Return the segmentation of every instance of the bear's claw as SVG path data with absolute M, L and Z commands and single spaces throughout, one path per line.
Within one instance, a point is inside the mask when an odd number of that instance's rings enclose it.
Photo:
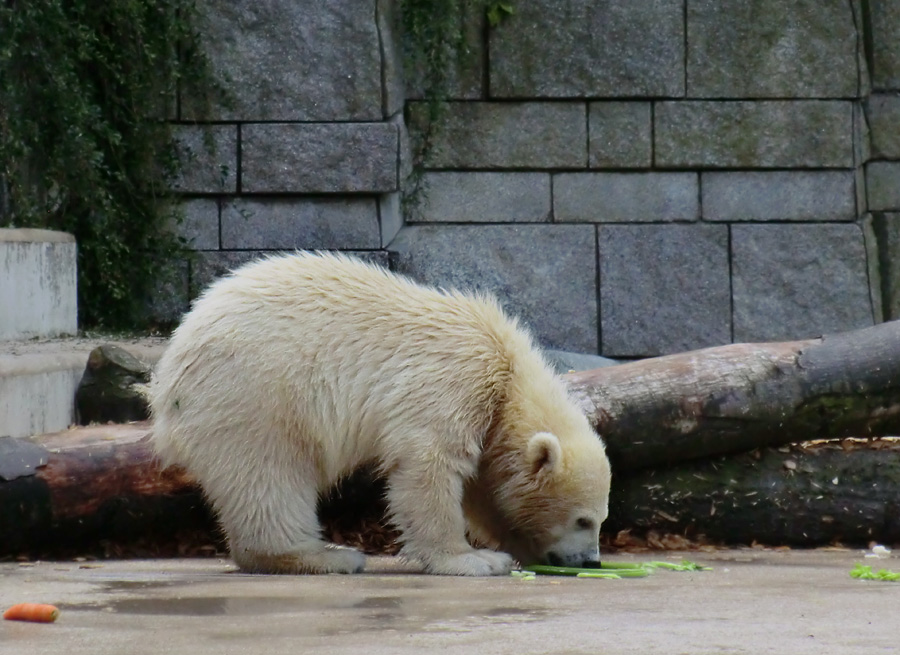
M 513 567 L 513 559 L 509 554 L 486 549 L 473 550 L 460 554 L 429 558 L 426 568 L 429 573 L 445 575 L 480 576 L 507 575 Z

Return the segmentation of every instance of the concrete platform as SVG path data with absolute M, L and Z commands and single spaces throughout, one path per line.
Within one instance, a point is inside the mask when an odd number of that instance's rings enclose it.
M 858 581 L 848 575 L 854 563 L 864 560 L 862 551 L 769 552 L 742 550 L 686 555 L 715 569 L 708 572 L 679 573 L 660 570 L 647 579 L 600 580 L 542 577 L 530 582 L 507 577 L 471 579 L 426 576 L 389 558 L 371 558 L 367 573 L 354 576 L 251 576 L 237 573 L 229 561 L 205 560 L 122 561 L 84 564 L 44 562 L 27 566 L 0 564 L 0 607 L 26 601 L 49 602 L 61 607 L 59 622 L 49 625 L 0 621 L 0 655 L 130 655 L 157 654 L 214 655 L 381 654 L 385 653 L 498 654 L 711 654 L 870 655 L 898 652 L 897 623 L 900 583 Z M 864 561 L 897 570 L 900 558 Z M 637 559 L 618 555 L 615 560 Z
M 22 437 L 64 430 L 74 422 L 74 395 L 83 374 L 90 350 L 104 343 L 115 343 L 135 355 L 152 363 L 160 358 L 167 339 L 157 338 L 113 339 L 101 336 L 94 338 L 73 338 L 18 341 L 0 341 L 0 436 Z

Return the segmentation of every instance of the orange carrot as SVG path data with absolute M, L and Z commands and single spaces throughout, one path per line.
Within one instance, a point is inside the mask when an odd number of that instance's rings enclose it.
M 12 620 L 49 623 L 55 621 L 59 615 L 59 610 L 55 606 L 47 604 L 31 603 L 21 603 L 11 607 L 4 612 L 3 618 L 7 620 Z

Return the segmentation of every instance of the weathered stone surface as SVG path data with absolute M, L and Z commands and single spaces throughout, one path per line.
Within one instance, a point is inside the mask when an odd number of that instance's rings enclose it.
M 222 248 L 227 249 L 376 249 L 381 247 L 377 200 L 370 197 L 355 198 L 285 198 L 237 199 L 223 205 L 221 222 Z
M 553 186 L 554 217 L 556 221 L 602 222 L 690 221 L 699 219 L 698 176 L 694 172 L 676 173 L 651 172 L 647 173 L 562 173 L 554 175 Z
M 545 173 L 446 172 L 426 174 L 425 181 L 427 192 L 419 220 L 430 222 L 456 222 L 461 223 L 484 222 L 549 222 L 551 209 L 550 175 Z
M 852 168 L 854 164 L 852 137 L 852 102 L 811 100 L 807 101 L 709 101 L 661 102 L 657 104 L 655 114 L 656 164 L 663 167 L 698 167 L 721 168 L 741 167 L 772 168 L 812 167 L 819 168 Z
M 396 269 L 428 284 L 465 289 L 478 289 L 493 292 L 509 312 L 520 317 L 533 331 L 542 346 L 592 353 L 597 350 L 597 325 L 595 232 L 592 226 L 530 224 L 511 225 L 407 226 L 389 246 Z
M 197 26 L 218 75 L 224 81 L 231 97 L 230 107 L 217 107 L 213 117 L 218 120 L 273 121 L 375 120 L 383 119 L 381 51 L 376 20 L 376 0 L 336 0 L 325 3 L 308 0 L 262 0 L 250 3 L 238 3 L 220 0 L 202 0 L 203 19 Z M 188 100 L 182 110 L 184 119 L 204 119 Z
M 590 355 L 559 350 L 548 349 L 543 351 L 548 362 L 558 374 L 563 374 L 574 371 L 584 371 L 616 365 L 621 363 L 615 360 L 595 355 Z
M 180 176 L 173 183 L 173 190 L 185 193 L 212 193 L 233 192 L 237 191 L 237 125 L 217 125 L 189 126 L 183 125 L 174 127 L 174 134 L 178 155 L 182 169 Z
M 599 239 L 602 355 L 614 357 L 655 356 L 729 343 L 731 339 L 730 299 L 727 225 L 620 225 L 599 227 Z
M 886 306 L 890 297 L 889 282 L 891 278 L 896 276 L 897 270 L 891 271 L 892 262 L 881 263 L 879 237 L 876 228 L 876 220 L 872 214 L 865 214 L 860 222 L 862 229 L 866 256 L 869 296 L 873 314 L 873 319 L 876 324 L 886 321 Z
M 183 219 L 176 229 L 176 233 L 184 239 L 188 247 L 195 250 L 213 250 L 219 248 L 219 201 L 214 198 L 198 198 L 182 201 L 181 206 Z
M 589 103 L 589 165 L 593 168 L 649 168 L 652 162 L 652 105 L 648 102 L 624 102 L 610 101 Z
M 450 56 L 450 65 L 446 71 L 445 89 L 442 94 L 436 89 L 442 97 L 454 100 L 462 99 L 471 100 L 483 98 L 483 81 L 485 77 L 486 54 L 484 37 L 485 23 L 485 13 L 483 4 L 475 2 L 458 3 L 465 15 L 462 19 L 461 32 L 462 42 L 460 48 Z M 425 88 L 424 69 L 407 70 L 406 98 L 410 100 L 420 100 L 426 97 Z M 413 63 L 407 60 L 407 64 Z
M 278 251 L 254 250 L 200 252 L 192 263 L 191 268 L 191 296 L 196 296 L 216 279 L 232 271 L 249 262 L 262 257 L 271 255 Z M 373 251 L 342 251 L 345 253 L 387 268 L 389 264 L 388 252 L 381 250 Z
M 151 381 L 151 366 L 118 345 L 108 343 L 94 348 L 89 355 L 86 367 L 75 394 L 76 422 L 81 425 L 111 422 L 120 423 L 145 420 L 149 417 L 148 397 L 141 389 Z
M 869 211 L 891 210 L 900 209 L 900 162 L 877 161 L 866 164 L 866 176 L 868 207 Z
M 877 258 L 880 281 L 879 293 L 881 298 L 885 320 L 895 320 L 900 318 L 900 213 L 894 212 L 877 212 L 872 215 L 872 224 L 877 244 Z
M 871 155 L 873 158 L 900 159 L 900 96 L 890 94 L 873 94 L 866 99 L 865 114 L 870 132 Z
M 848 221 L 857 218 L 854 171 L 765 171 L 761 172 L 705 172 L 701 174 L 703 219 L 715 221 L 756 221 L 779 220 L 814 221 Z
M 877 90 L 900 90 L 900 3 L 896 0 L 868 0 L 869 16 L 868 27 L 871 31 L 872 65 L 871 77 L 873 87 Z
M 846 0 L 748 0 L 744 2 L 723 2 L 716 0 L 687 0 L 687 95 L 696 98 L 852 98 L 858 95 L 858 35 L 850 2 Z
M 380 228 L 380 239 L 381 247 L 384 247 L 392 241 L 404 224 L 401 193 L 397 192 L 379 196 L 378 201 L 378 216 Z
M 337 192 L 390 192 L 398 189 L 399 128 L 395 123 L 369 123 L 249 124 L 242 127 L 241 163 L 242 169 L 242 191 L 249 193 L 291 192 L 306 193 Z
M 732 230 L 732 246 L 734 329 L 735 341 L 777 341 L 810 338 L 824 334 L 861 328 L 873 324 L 867 277 L 866 255 L 862 231 L 858 224 L 780 224 L 776 225 L 733 225 Z
M 398 6 L 397 0 L 376 0 L 376 17 L 379 40 L 380 53 L 383 65 L 382 88 L 382 111 L 384 117 L 393 116 L 402 110 L 406 97 L 405 90 L 401 43 L 401 34 L 397 12 Z
M 514 13 L 490 34 L 490 89 L 492 97 L 517 97 L 656 96 L 679 97 L 684 96 L 684 21 L 682 0 L 648 0 L 637 3 L 611 0 L 569 0 L 562 5 L 554 0 L 531 0 L 515 4 Z
M 587 162 L 586 106 L 582 103 L 529 102 L 525 103 L 450 103 L 426 165 L 431 168 L 553 168 L 584 167 Z M 425 118 L 425 106 L 421 103 L 412 103 L 411 108 L 410 132 L 415 143 L 421 134 Z

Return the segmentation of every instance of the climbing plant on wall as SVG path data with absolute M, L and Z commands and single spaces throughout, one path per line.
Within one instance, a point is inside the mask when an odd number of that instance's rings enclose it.
M 193 0 L 8 0 L 0 8 L 0 225 L 56 229 L 74 233 L 78 242 L 79 312 L 82 325 L 112 328 L 136 327 L 142 323 L 148 294 L 170 274 L 181 245 L 169 228 L 179 218 L 172 204 L 168 184 L 179 168 L 170 125 L 179 84 L 190 86 L 195 96 L 208 101 L 218 89 L 192 26 L 197 12 Z

